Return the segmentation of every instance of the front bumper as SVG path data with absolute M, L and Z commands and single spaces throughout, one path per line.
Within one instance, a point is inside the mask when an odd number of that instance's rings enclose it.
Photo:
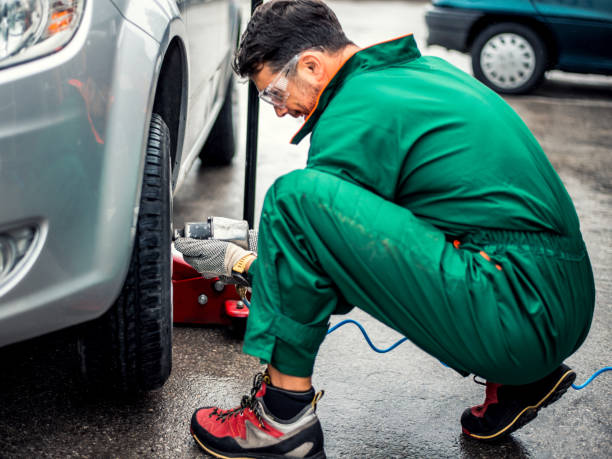
M 120 291 L 129 265 L 137 218 L 144 151 L 144 140 L 148 127 L 151 91 L 159 44 L 136 27 L 126 22 L 110 1 L 87 2 L 82 22 L 71 42 L 54 54 L 0 71 L 0 227 L 0 233 L 25 226 L 38 228 L 30 251 L 11 274 L 0 281 L 0 346 L 23 340 L 84 322 L 98 317 L 108 309 Z
M 429 33 L 427 41 L 427 45 L 439 45 L 449 49 L 465 52 L 470 50 L 469 36 L 471 28 L 480 18 L 484 16 L 484 13 L 474 10 L 466 10 L 443 7 L 430 7 L 426 13 L 425 18 Z

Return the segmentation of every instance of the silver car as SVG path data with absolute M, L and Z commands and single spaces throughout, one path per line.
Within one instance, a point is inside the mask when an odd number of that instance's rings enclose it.
M 238 39 L 240 22 L 238 6 L 231 0 L 0 0 L 0 346 L 77 325 L 82 368 L 91 382 L 129 391 L 150 390 L 161 386 L 170 375 L 172 322 L 171 259 L 172 196 L 195 159 L 227 165 L 234 154 L 234 95 L 230 60 Z

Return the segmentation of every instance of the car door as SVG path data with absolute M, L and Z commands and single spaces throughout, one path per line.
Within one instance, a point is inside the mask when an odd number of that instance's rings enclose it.
M 532 0 L 537 11 L 549 25 L 555 36 L 559 45 L 559 68 L 569 71 L 603 73 L 612 73 L 612 49 L 610 45 L 612 41 L 612 1 L 608 0 Z
M 224 62 L 222 49 L 223 31 L 227 27 L 229 11 L 229 0 L 178 0 L 177 4 L 180 8 L 185 21 L 188 37 L 189 75 L 189 86 L 187 128 L 185 135 L 184 151 L 191 152 L 196 145 L 204 141 L 204 130 L 210 128 L 216 114 L 213 110 L 218 103 Z

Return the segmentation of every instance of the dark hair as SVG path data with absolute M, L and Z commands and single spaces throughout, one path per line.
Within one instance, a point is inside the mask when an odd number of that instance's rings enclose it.
M 278 71 L 294 56 L 307 49 L 319 47 L 327 52 L 334 53 L 353 43 L 346 37 L 334 12 L 323 1 L 313 0 L 272 0 L 261 4 L 256 8 L 242 36 L 232 64 L 234 71 L 242 77 L 249 77 L 261 70 L 264 64 L 268 64 L 273 71 Z

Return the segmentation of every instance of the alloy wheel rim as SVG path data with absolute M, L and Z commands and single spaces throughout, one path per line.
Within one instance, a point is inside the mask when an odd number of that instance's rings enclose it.
M 531 78 L 535 71 L 536 62 L 535 51 L 531 44 L 523 36 L 513 33 L 501 33 L 490 38 L 483 47 L 480 56 L 480 61 L 482 70 L 487 79 L 499 87 L 505 89 L 514 89 L 523 85 Z

